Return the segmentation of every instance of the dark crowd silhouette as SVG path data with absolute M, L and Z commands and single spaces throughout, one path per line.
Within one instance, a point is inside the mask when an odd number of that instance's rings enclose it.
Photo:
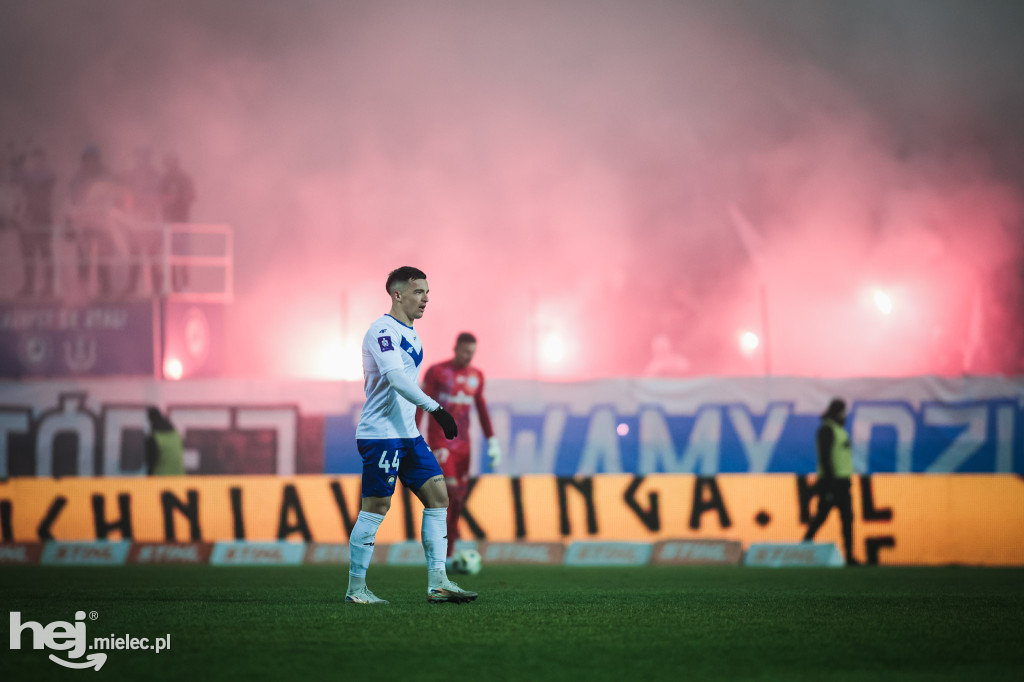
M 21 264 L 22 282 L 15 296 L 22 298 L 49 298 L 75 291 L 90 291 L 101 297 L 131 297 L 164 292 L 164 257 L 170 248 L 169 224 L 192 222 L 192 207 L 197 197 L 193 181 L 175 153 L 163 153 L 159 160 L 151 147 L 135 148 L 130 166 L 120 171 L 111 167 L 99 146 L 89 144 L 80 152 L 75 169 L 67 178 L 61 178 L 45 146 L 30 141 L 24 144 L 7 143 L 0 173 L 0 229 L 15 232 Z M 73 244 L 76 275 L 63 281 L 58 292 L 56 281 L 58 244 Z M 182 291 L 188 284 L 186 268 L 175 266 L 169 283 L 170 291 Z M 147 267 L 151 275 L 147 284 L 142 276 Z M 187 251 L 187 245 L 176 244 L 177 252 Z M 113 277 L 115 267 L 123 271 L 120 278 Z

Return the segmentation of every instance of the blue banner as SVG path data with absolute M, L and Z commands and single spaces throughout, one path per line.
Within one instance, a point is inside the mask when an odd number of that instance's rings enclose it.
M 15 303 L 0 306 L 0 378 L 11 379 L 137 375 L 154 376 L 154 308 L 151 300 L 141 301 L 108 302 L 73 305 L 38 303 Z
M 708 402 L 689 413 L 671 413 L 660 404 L 644 404 L 629 413 L 610 405 L 594 405 L 588 412 L 578 415 L 562 405 L 546 405 L 543 410 L 520 411 L 508 404 L 492 404 L 490 411 L 506 453 L 498 472 L 511 475 L 546 474 L 569 476 L 615 473 L 646 475 L 661 473 L 693 473 L 703 475 L 731 473 L 816 473 L 815 439 L 821 416 L 798 412 L 791 402 L 770 403 L 764 411 L 756 411 L 744 404 Z M 961 402 L 852 401 L 847 422 L 852 441 L 855 470 L 859 473 L 1024 473 L 1024 412 L 1016 399 L 999 398 Z M 355 446 L 355 413 L 325 417 L 325 473 L 358 473 L 362 464 Z M 486 453 L 486 443 L 478 432 L 474 451 Z M 488 473 L 487 464 L 478 459 L 479 473 Z

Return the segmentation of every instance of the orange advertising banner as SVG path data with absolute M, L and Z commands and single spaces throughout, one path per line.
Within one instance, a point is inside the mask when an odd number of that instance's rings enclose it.
M 0 538 L 4 543 L 109 539 L 148 542 L 286 541 L 328 543 L 345 543 L 359 509 L 360 483 L 358 476 L 303 475 L 288 477 L 277 476 L 126 478 L 9 479 L 0 484 Z M 677 474 L 643 476 L 621 475 L 563 478 L 547 475 L 514 477 L 487 475 L 473 480 L 461 526 L 462 538 L 494 541 L 567 542 L 586 540 L 653 542 L 672 539 L 737 540 L 745 549 L 753 543 L 800 542 L 818 503 L 813 477 L 783 474 L 702 476 Z M 854 557 L 872 564 L 919 564 L 1024 565 L 1024 480 L 1014 475 L 894 475 L 855 477 L 853 485 Z M 404 489 L 395 498 L 376 539 L 382 544 L 418 539 L 422 505 Z M 842 545 L 838 512 L 833 512 L 814 540 Z

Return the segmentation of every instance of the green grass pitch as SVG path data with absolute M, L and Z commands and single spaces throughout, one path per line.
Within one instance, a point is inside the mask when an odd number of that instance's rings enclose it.
M 427 604 L 424 568 L 372 566 L 368 579 L 373 591 L 392 602 L 384 607 L 343 604 L 347 574 L 345 566 L 257 567 L 161 566 L 98 568 L 0 567 L 0 680 L 91 679 L 126 680 L 551 680 L 620 681 L 645 680 L 1024 680 L 1024 569 L 943 567 L 935 568 L 780 569 L 675 567 L 599 568 L 489 566 L 479 575 L 458 581 L 482 596 L 470 605 Z M 171 637 L 171 648 L 161 653 L 112 650 L 102 670 L 67 670 L 48 660 L 49 651 L 31 649 L 31 631 L 23 634 L 21 650 L 9 650 L 10 611 L 20 611 L 22 622 L 74 621 L 75 611 L 95 612 L 96 620 L 85 620 L 88 638 L 106 636 Z

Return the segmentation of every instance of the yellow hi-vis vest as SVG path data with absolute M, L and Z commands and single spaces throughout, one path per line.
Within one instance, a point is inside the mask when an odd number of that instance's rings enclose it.
M 852 448 L 849 434 L 842 425 L 830 419 L 826 419 L 825 423 L 830 427 L 833 433 L 833 442 L 830 455 L 834 474 L 836 478 L 849 478 L 853 475 Z
M 183 460 L 183 441 L 180 435 L 175 431 L 155 431 L 151 434 L 154 439 L 157 447 L 157 460 L 153 471 L 153 475 L 180 476 L 185 474 Z

